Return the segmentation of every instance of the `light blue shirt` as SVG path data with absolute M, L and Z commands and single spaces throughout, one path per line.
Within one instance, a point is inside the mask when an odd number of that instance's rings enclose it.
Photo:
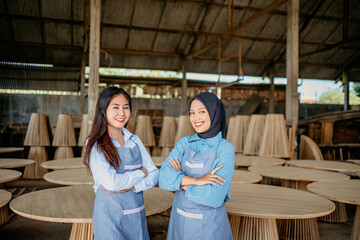
M 207 184 L 202 186 L 191 185 L 187 187 L 185 195 L 186 198 L 196 203 L 212 207 L 218 207 L 230 199 L 230 193 L 231 179 L 234 172 L 234 163 L 235 155 L 234 148 L 230 142 L 222 138 L 221 131 L 215 137 L 204 139 L 200 138 L 197 134 L 190 136 L 186 136 L 182 138 L 176 143 L 174 148 L 170 153 L 166 160 L 162 163 L 159 178 L 159 188 L 171 191 L 177 191 L 181 190 L 181 182 L 183 177 L 185 176 L 183 172 L 177 171 L 170 166 L 170 158 L 178 158 L 179 162 L 181 162 L 186 149 L 189 144 L 191 149 L 198 154 L 202 154 L 208 151 L 212 151 L 217 149 L 217 156 L 212 169 L 222 165 L 224 166 L 214 174 L 219 175 L 225 179 L 224 185 L 215 186 L 211 184 Z
M 90 157 L 90 166 L 95 184 L 93 186 L 95 193 L 100 185 L 106 189 L 112 191 L 118 191 L 130 188 L 134 186 L 135 189 L 134 192 L 140 192 L 151 188 L 158 182 L 158 178 L 159 172 L 157 168 L 154 164 L 149 154 L 144 146 L 138 136 L 134 135 L 126 129 L 122 127 L 122 131 L 124 135 L 125 147 L 134 148 L 136 143 L 140 150 L 142 158 L 142 167 L 146 168 L 148 172 L 148 176 L 144 178 L 145 174 L 140 170 L 129 171 L 122 174 L 116 172 L 116 171 L 113 167 L 109 165 L 105 158 L 103 153 L 98 149 L 96 143 L 92 149 Z M 110 136 L 115 147 L 121 147 L 119 143 L 115 139 Z

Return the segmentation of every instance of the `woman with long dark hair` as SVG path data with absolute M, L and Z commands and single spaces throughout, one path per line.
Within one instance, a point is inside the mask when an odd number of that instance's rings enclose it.
M 233 146 L 225 138 L 226 118 L 223 103 L 213 94 L 208 92 L 204 92 L 197 95 L 189 101 L 189 117 L 192 125 L 197 133 L 192 136 L 185 136 L 178 141 L 166 160 L 162 164 L 160 171 L 159 182 L 159 187 L 166 190 L 175 191 L 175 195 L 173 203 L 167 237 L 168 240 L 188 240 L 192 239 L 203 240 L 228 240 L 232 239 L 232 235 L 230 226 L 224 203 L 230 199 L 230 191 L 231 179 L 234 172 L 234 162 L 235 154 Z
M 158 182 L 158 170 L 152 161 L 149 154 L 139 138 L 131 133 L 125 128 L 130 117 L 131 109 L 131 98 L 123 89 L 116 87 L 107 87 L 101 92 L 97 102 L 92 128 L 87 140 L 84 159 L 84 163 L 91 172 L 95 182 L 94 187 L 96 194 L 93 216 L 93 226 L 95 239 L 104 239 L 109 240 L 114 239 L 149 239 L 144 207 L 143 191 L 152 187 Z

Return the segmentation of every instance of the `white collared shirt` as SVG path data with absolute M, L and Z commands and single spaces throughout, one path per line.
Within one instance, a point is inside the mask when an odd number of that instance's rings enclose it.
M 134 186 L 136 192 L 144 191 L 154 186 L 158 182 L 158 178 L 159 172 L 157 168 L 154 164 L 149 154 L 144 146 L 138 136 L 134 135 L 126 129 L 122 128 L 124 136 L 125 147 L 134 148 L 136 143 L 140 149 L 142 160 L 142 167 L 146 168 L 148 172 L 148 176 L 144 179 L 144 173 L 140 170 L 129 171 L 121 174 L 116 172 L 116 171 L 113 167 L 109 165 L 105 158 L 103 153 L 99 151 L 95 144 L 91 151 L 90 160 L 90 166 L 95 183 L 93 187 L 94 187 L 95 193 L 100 185 L 106 189 L 112 191 L 117 191 L 133 187 Z M 121 147 L 119 143 L 115 139 L 110 136 L 115 147 Z

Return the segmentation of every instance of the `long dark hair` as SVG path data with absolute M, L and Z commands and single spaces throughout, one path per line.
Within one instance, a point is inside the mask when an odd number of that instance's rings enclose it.
M 121 88 L 111 86 L 102 90 L 99 96 L 96 106 L 95 113 L 91 130 L 87 140 L 85 155 L 83 161 L 84 165 L 90 170 L 89 162 L 90 164 L 90 155 L 93 147 L 96 143 L 98 149 L 103 152 L 106 160 L 110 165 L 116 169 L 120 167 L 121 160 L 116 148 L 113 143 L 108 133 L 107 127 L 106 110 L 112 98 L 120 94 L 126 97 L 128 101 L 130 110 L 131 112 L 131 99 L 128 93 Z

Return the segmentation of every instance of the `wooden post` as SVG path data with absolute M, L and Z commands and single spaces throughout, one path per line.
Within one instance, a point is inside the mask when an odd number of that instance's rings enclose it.
M 272 69 L 270 75 L 270 80 L 269 103 L 269 112 L 270 114 L 275 112 L 275 91 L 274 78 L 274 74 Z
M 182 72 L 183 76 L 182 83 L 182 92 L 181 109 L 181 115 L 188 115 L 187 112 L 187 81 L 186 77 L 187 67 L 187 62 L 185 59 L 182 66 Z
M 299 108 L 298 95 L 297 87 L 299 86 L 297 82 L 299 73 L 299 49 L 298 51 L 299 43 L 299 0 L 288 0 L 287 3 L 287 14 L 288 12 L 287 21 L 287 34 L 286 57 L 286 75 L 287 79 L 286 94 L 286 121 L 289 123 L 298 123 L 298 112 Z
M 221 58 L 221 38 L 218 38 L 218 67 L 217 65 L 218 69 L 217 68 L 218 72 L 218 81 L 216 85 L 217 87 L 217 96 L 220 100 L 221 98 L 221 90 L 220 86 L 221 70 L 221 61 L 222 63 Z
M 89 129 L 91 129 L 92 123 L 94 117 L 95 109 L 99 93 L 99 77 L 100 55 L 100 33 L 101 11 L 101 0 L 90 0 L 90 40 L 89 61 L 90 71 L 88 93 L 88 111 L 89 125 Z
M 89 5 L 89 0 L 85 0 L 84 15 L 84 42 L 82 58 L 81 62 L 80 77 L 80 105 L 81 111 L 84 115 L 86 113 L 85 106 L 85 75 L 86 59 L 88 50 L 89 42 L 89 31 L 88 33 L 89 27 L 89 17 L 90 12 Z
M 82 114 L 86 113 L 85 112 L 85 75 L 86 57 L 86 53 L 83 53 L 82 56 L 81 66 L 80 73 L 80 103 L 81 109 L 80 109 Z
M 342 81 L 343 79 L 344 93 L 344 111 L 350 110 L 349 105 L 349 86 L 348 75 L 346 71 L 344 69 L 343 73 L 343 77 Z

